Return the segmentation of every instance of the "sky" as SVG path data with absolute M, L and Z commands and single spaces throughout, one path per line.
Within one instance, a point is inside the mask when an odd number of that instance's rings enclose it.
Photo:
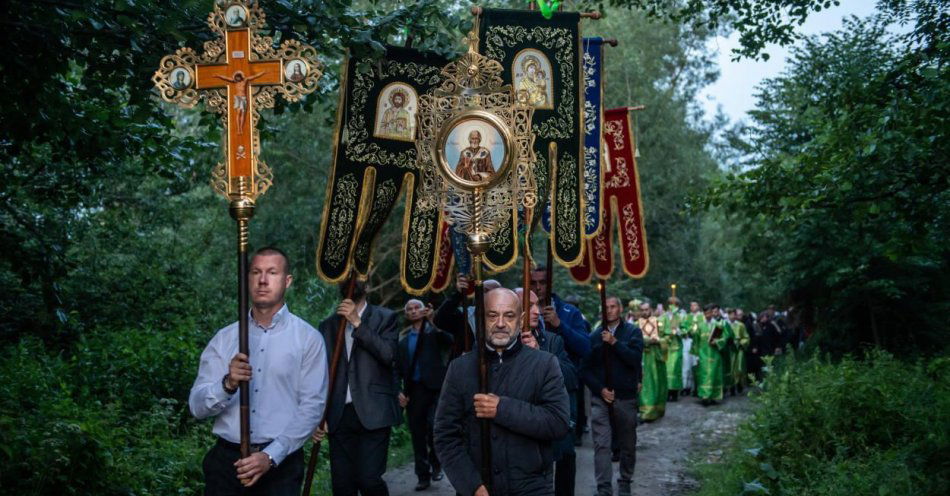
M 785 67 L 789 49 L 775 45 L 768 46 L 766 51 L 770 56 L 770 60 L 763 62 L 743 59 L 736 62 L 732 62 L 732 49 L 739 46 L 737 33 L 733 33 L 729 38 L 719 37 L 710 41 L 710 46 L 718 55 L 718 62 L 721 72 L 719 80 L 705 89 L 698 97 L 705 109 L 707 116 L 713 116 L 720 107 L 733 123 L 745 119 L 747 111 L 754 108 L 756 86 L 765 79 L 779 75 Z M 799 27 L 799 32 L 806 35 L 815 35 L 839 29 L 842 25 L 842 18 L 854 15 L 864 19 L 875 11 L 875 0 L 841 0 L 839 6 L 811 14 L 803 25 Z

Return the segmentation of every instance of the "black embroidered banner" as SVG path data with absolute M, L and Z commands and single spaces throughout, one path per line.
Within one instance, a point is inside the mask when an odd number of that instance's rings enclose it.
M 388 47 L 385 57 L 379 60 L 348 58 L 342 83 L 333 156 L 333 171 L 328 183 L 317 253 L 317 269 L 320 276 L 330 282 L 338 282 L 347 276 L 351 267 L 362 275 L 368 273 L 374 240 L 396 204 L 401 191 L 405 191 L 406 205 L 403 226 L 400 269 L 402 284 L 409 293 L 418 294 L 429 290 L 436 271 L 440 215 L 437 208 L 424 212 L 417 208 L 416 188 L 421 185 L 416 163 L 415 134 L 419 97 L 442 82 L 440 71 L 449 61 L 438 55 L 407 48 Z
M 517 97 L 531 103 L 535 108 L 532 128 L 536 135 L 535 150 L 537 157 L 536 174 L 540 199 L 549 198 L 548 184 L 554 190 L 550 194 L 553 210 L 551 236 L 554 257 L 564 266 L 573 266 L 581 261 L 584 237 L 584 202 L 582 172 L 584 129 L 581 42 L 579 26 L 580 13 L 554 13 L 552 19 L 545 19 L 539 11 L 483 9 L 479 24 L 479 52 L 502 63 L 504 82 L 512 84 Z M 495 260 L 509 260 L 517 242 L 494 236 L 492 248 L 487 255 L 490 265 L 500 265 Z M 553 167 L 549 159 L 549 149 L 556 146 L 556 161 Z M 510 228 L 502 233 L 511 234 Z

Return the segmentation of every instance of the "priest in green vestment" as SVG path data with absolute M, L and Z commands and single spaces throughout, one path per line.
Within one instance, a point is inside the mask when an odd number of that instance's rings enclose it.
M 667 339 L 668 350 L 666 363 L 668 394 L 668 401 L 678 401 L 679 393 L 683 388 L 683 351 L 682 338 L 686 314 L 679 307 L 679 300 L 675 297 L 670 297 L 668 301 L 668 310 L 662 314 L 658 320 L 660 335 Z
M 732 343 L 732 362 L 731 360 L 732 373 L 734 381 L 733 386 L 734 390 L 740 394 L 742 393 L 748 382 L 746 360 L 746 356 L 751 340 L 750 335 L 746 327 L 742 321 L 743 315 L 742 309 L 730 309 L 728 316 L 733 336 Z
M 735 383 L 732 364 L 734 359 L 734 342 L 731 332 L 725 345 L 719 349 L 722 357 L 723 394 L 730 393 L 734 396 L 734 391 L 733 387 Z M 717 309 L 716 318 L 722 320 L 728 320 L 727 313 Z
M 639 409 L 642 421 L 655 421 L 664 415 L 667 396 L 666 354 L 667 350 L 666 338 L 660 335 L 658 321 L 653 312 L 649 303 L 640 303 L 639 308 L 639 317 L 637 323 L 642 333 L 644 341 L 642 379 L 642 387 L 639 397 Z
M 731 334 L 728 323 L 720 317 L 720 310 L 718 304 L 708 304 L 705 309 L 705 321 L 699 323 L 693 336 L 694 346 L 698 348 L 699 358 L 699 363 L 697 367 L 697 383 L 698 395 L 703 405 L 707 406 L 723 399 L 723 370 L 724 364 L 721 350 L 725 349 L 728 344 Z
M 691 391 L 692 396 L 698 396 L 698 374 L 699 352 L 699 346 L 694 337 L 698 331 L 698 326 L 705 321 L 705 316 L 699 303 L 692 300 L 689 312 L 686 318 L 685 327 L 687 335 L 691 336 L 692 345 L 689 352 L 691 356 L 690 361 L 693 364 L 691 368 L 691 374 L 692 378 Z

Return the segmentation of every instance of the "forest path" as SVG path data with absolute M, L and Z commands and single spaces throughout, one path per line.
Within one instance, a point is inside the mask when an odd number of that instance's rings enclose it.
M 708 407 L 701 406 L 696 398 L 691 397 L 668 403 L 665 416 L 657 421 L 638 426 L 637 458 L 633 491 L 634 495 L 653 496 L 687 494 L 699 486 L 689 473 L 691 462 L 699 458 L 713 461 L 722 456 L 721 441 L 734 435 L 737 425 L 751 412 L 751 404 L 746 396 L 741 396 L 727 397 L 720 404 Z M 395 469 L 388 470 L 384 477 L 388 484 L 391 496 L 419 495 L 424 496 L 454 496 L 455 492 L 447 478 L 433 484 L 426 490 L 415 493 L 414 488 L 417 482 L 412 463 Z M 593 448 L 589 432 L 584 437 L 582 446 L 577 448 L 577 471 L 575 491 L 576 496 L 588 496 L 596 493 L 594 477 Z M 614 478 L 618 473 L 618 466 L 614 463 Z

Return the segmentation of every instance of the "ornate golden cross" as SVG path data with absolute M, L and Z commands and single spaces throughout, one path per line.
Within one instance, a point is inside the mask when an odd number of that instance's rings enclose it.
M 259 157 L 260 141 L 256 125 L 259 118 L 258 109 L 273 107 L 277 93 L 291 103 L 316 90 L 321 71 L 315 48 L 290 39 L 275 47 L 272 38 L 257 34 L 265 25 L 265 17 L 256 0 L 215 0 L 207 21 L 211 30 L 218 34 L 218 39 L 206 42 L 201 56 L 190 48 L 182 48 L 163 58 L 152 79 L 163 100 L 189 109 L 204 98 L 208 108 L 222 115 L 225 132 L 225 161 L 217 165 L 212 174 L 212 187 L 229 200 L 230 215 L 237 221 L 238 289 L 238 351 L 250 357 L 248 334 L 248 315 L 249 311 L 247 267 L 248 223 L 253 214 L 257 197 L 273 183 L 270 170 Z M 250 455 L 249 387 L 245 380 L 240 385 L 240 439 L 242 459 Z

